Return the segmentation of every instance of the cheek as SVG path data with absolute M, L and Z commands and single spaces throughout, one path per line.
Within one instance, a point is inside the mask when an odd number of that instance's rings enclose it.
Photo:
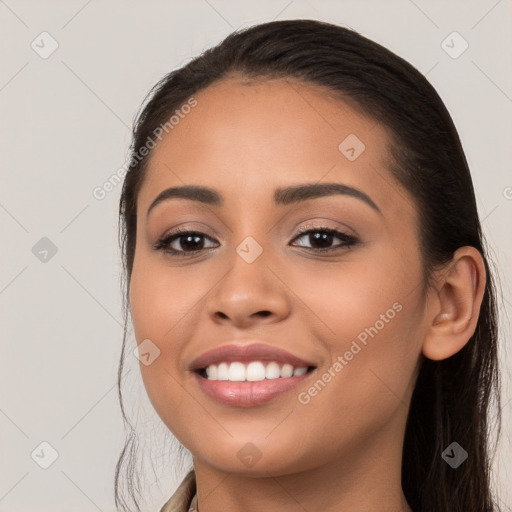
M 157 274 L 146 270 L 140 271 L 134 267 L 130 288 L 130 300 L 134 334 L 138 344 L 144 343 L 150 347 L 149 351 L 159 355 L 148 365 L 144 364 L 142 358 L 139 366 L 142 379 L 147 395 L 154 409 L 164 423 L 171 427 L 176 423 L 176 418 L 181 418 L 185 425 L 193 419 L 187 414 L 188 410 L 184 405 L 187 399 L 183 387 L 176 378 L 175 366 L 179 356 L 180 348 L 177 344 L 167 342 L 173 333 L 172 326 L 178 323 L 178 315 L 173 314 L 172 305 L 179 301 L 179 297 L 164 286 Z M 149 346 L 146 340 L 151 340 Z
M 164 342 L 173 338 L 176 326 L 186 317 L 199 297 L 201 290 L 196 283 L 190 281 L 190 271 L 185 277 L 179 268 L 168 268 L 152 261 L 143 255 L 134 264 L 130 287 L 130 303 L 132 316 L 136 337 L 139 343 L 142 339 L 149 338 L 163 346 Z M 167 341 L 165 345 L 174 345 Z
M 413 288 L 407 283 L 413 282 L 418 271 L 413 263 L 404 265 L 392 252 L 387 256 L 382 250 L 378 259 L 364 258 L 334 265 L 317 266 L 306 271 L 297 269 L 297 278 L 291 278 L 294 291 L 298 297 L 303 297 L 307 312 L 312 321 L 312 326 L 317 326 L 319 338 L 329 340 L 328 345 L 332 350 L 332 355 L 345 351 L 351 340 L 359 338 L 364 344 L 366 328 L 373 333 L 375 325 L 379 335 L 391 332 L 390 325 L 397 323 L 396 319 L 400 316 L 398 310 L 404 307 Z
M 307 297 L 308 314 L 315 329 L 312 336 L 322 340 L 332 359 L 321 370 L 319 377 L 320 381 L 314 389 L 305 389 L 304 402 L 310 401 L 311 408 L 317 408 L 317 412 L 327 411 L 333 422 L 343 416 L 350 423 L 361 426 L 371 418 L 378 422 L 387 417 L 404 401 L 420 354 L 422 338 L 421 321 L 423 308 L 422 287 L 418 285 L 421 273 L 419 262 L 413 259 L 406 261 L 395 253 L 382 250 L 379 254 L 379 261 L 361 261 L 339 266 L 335 271 L 327 269 L 309 273 L 307 281 L 295 281 L 302 284 L 293 287 L 299 297 Z
M 135 337 L 138 344 L 149 339 L 158 349 L 160 355 L 149 365 L 140 364 L 140 369 L 146 390 L 155 409 L 166 423 L 171 423 L 166 416 L 170 411 L 181 411 L 179 417 L 186 416 L 186 394 L 180 381 L 181 377 L 179 364 L 182 360 L 182 354 L 188 340 L 197 328 L 200 312 L 205 306 L 204 299 L 209 287 L 202 272 L 192 272 L 176 267 L 171 268 L 142 254 L 135 258 L 130 287 L 130 305 Z

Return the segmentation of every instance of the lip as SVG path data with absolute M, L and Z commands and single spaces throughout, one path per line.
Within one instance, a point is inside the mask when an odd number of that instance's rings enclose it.
M 203 369 L 212 364 L 218 364 L 222 362 L 232 362 L 237 361 L 241 362 L 262 361 L 275 361 L 281 364 L 290 364 L 295 367 L 302 367 L 317 366 L 314 362 L 305 360 L 283 349 L 273 346 L 261 343 L 243 344 L 236 344 L 232 343 L 209 350 L 192 361 L 189 367 L 191 371 L 197 371 Z
M 236 382 L 212 380 L 205 378 L 195 371 L 193 376 L 196 380 L 201 390 L 208 396 L 220 404 L 227 406 L 246 407 L 251 407 L 263 404 L 296 388 L 316 373 L 316 369 L 315 369 L 301 376 L 295 377 L 271 379 L 267 379 L 260 381 L 240 381 Z

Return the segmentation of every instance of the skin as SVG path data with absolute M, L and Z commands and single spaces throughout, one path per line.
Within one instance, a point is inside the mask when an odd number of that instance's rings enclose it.
M 389 135 L 385 127 L 363 116 L 346 103 L 327 95 L 321 88 L 286 79 L 245 83 L 242 78 L 231 77 L 195 94 L 198 103 L 152 151 L 147 175 L 138 197 L 137 243 L 130 287 L 131 310 L 137 342 L 150 338 L 161 353 L 149 366 L 141 365 L 142 376 L 151 402 L 166 425 L 193 455 L 200 512 L 282 510 L 410 511 L 401 488 L 401 457 L 406 418 L 421 358 L 444 359 L 459 351 L 474 332 L 485 285 L 485 272 L 479 252 L 469 247 L 459 248 L 451 262 L 436 272 L 432 289 L 424 286 L 418 235 L 418 215 L 413 198 L 394 179 L 388 169 Z M 255 340 L 285 349 L 303 359 L 315 361 L 317 369 L 302 386 L 257 407 L 244 408 L 221 405 L 202 393 L 188 367 L 197 355 L 235 340 L 243 344 Z M 345 195 L 331 195 L 288 205 L 273 205 L 275 188 L 318 182 L 342 183 L 363 191 L 378 205 L 379 213 L 359 199 Z M 403 307 L 306 405 L 299 402 L 298 394 L 309 389 L 349 348 L 358 335 L 377 321 L 396 302 Z M 205 233 L 203 252 L 180 258 L 152 248 L 160 238 L 178 226 Z M 160 203 L 146 216 L 150 204 L 163 189 L 187 184 L 202 185 L 216 189 L 225 198 L 222 206 L 205 205 L 188 199 L 171 199 Z M 298 227 L 332 227 L 356 237 L 360 243 L 324 254 L 315 252 L 315 243 L 308 234 L 296 236 Z M 250 265 L 234 250 L 249 235 L 263 248 L 263 253 Z M 367 148 L 352 162 L 337 147 L 349 134 L 356 134 Z M 250 441 L 262 457 L 249 468 L 237 453 Z M 171 243 L 174 249 L 183 250 L 183 237 Z M 330 246 L 339 246 L 341 241 L 334 236 Z

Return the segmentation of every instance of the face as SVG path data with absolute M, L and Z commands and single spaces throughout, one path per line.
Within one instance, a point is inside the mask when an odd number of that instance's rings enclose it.
M 389 137 L 385 128 L 319 88 L 283 80 L 245 84 L 233 78 L 207 88 L 194 96 L 197 103 L 152 150 L 147 173 L 137 200 L 137 241 L 130 287 L 130 303 L 137 343 L 145 342 L 150 355 L 140 367 L 149 398 L 163 421 L 199 462 L 221 471 L 284 475 L 352 458 L 370 445 L 400 447 L 423 339 L 425 302 L 415 206 L 410 196 L 393 178 L 388 168 Z M 305 375 L 253 382 L 208 381 L 191 368 L 196 359 L 210 350 L 228 345 L 245 346 L 256 343 L 283 350 L 315 367 Z M 190 186 L 213 189 L 190 199 L 175 192 L 165 199 L 160 194 L 168 188 Z M 261 361 L 265 369 L 276 357 L 253 356 L 246 361 Z M 212 389 L 224 390 L 224 401 L 214 396 Z M 255 455 L 256 464 L 247 464 L 246 454 Z M 256 375 L 262 367 L 253 365 Z

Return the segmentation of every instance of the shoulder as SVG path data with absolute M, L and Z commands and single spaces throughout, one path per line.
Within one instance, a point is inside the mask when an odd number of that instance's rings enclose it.
M 191 470 L 185 477 L 169 500 L 166 502 L 160 510 L 160 512 L 188 512 L 190 506 L 193 498 L 196 492 L 196 483 L 194 470 Z

